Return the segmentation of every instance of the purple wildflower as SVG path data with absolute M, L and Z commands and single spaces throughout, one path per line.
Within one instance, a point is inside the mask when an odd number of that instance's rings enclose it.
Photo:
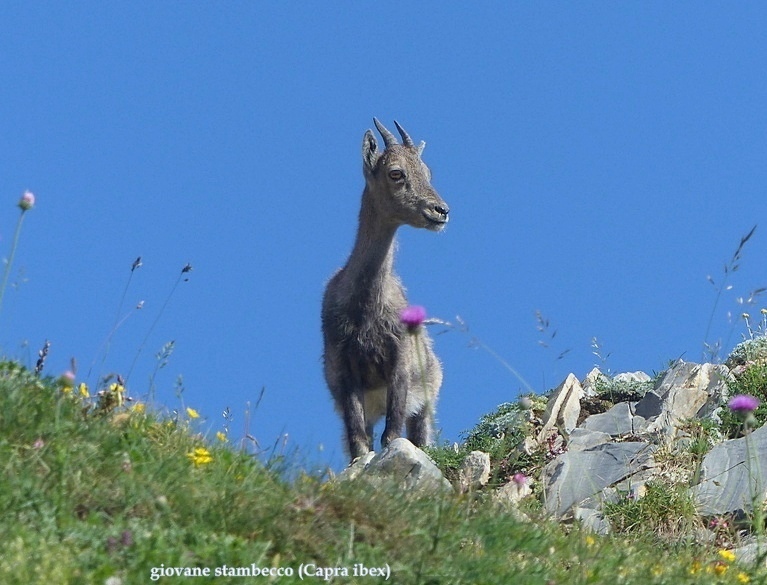
M 132 533 L 129 529 L 122 532 L 120 541 L 122 545 L 128 547 L 132 546 L 134 542 Z
M 512 476 L 512 481 L 519 486 L 523 486 L 527 483 L 529 478 L 524 474 L 520 472 L 516 473 Z
M 400 321 L 405 324 L 409 331 L 413 332 L 423 323 L 426 318 L 426 311 L 424 307 L 415 305 L 411 305 L 400 312 Z
M 728 406 L 732 412 L 745 414 L 752 412 L 758 408 L 760 404 L 760 400 L 754 396 L 746 395 L 736 395 L 729 401 Z

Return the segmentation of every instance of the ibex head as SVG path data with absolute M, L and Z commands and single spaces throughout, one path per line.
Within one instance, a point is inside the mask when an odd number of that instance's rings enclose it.
M 373 132 L 369 130 L 364 134 L 362 151 L 363 157 L 363 168 L 369 192 L 382 220 L 388 220 L 398 225 L 404 224 L 436 231 L 443 229 L 448 220 L 449 207 L 431 185 L 431 172 L 420 157 L 425 145 L 422 141 L 417 147 L 405 130 L 395 120 L 395 125 L 402 138 L 401 145 L 392 133 L 374 118 L 374 123 L 384 141 L 385 151 L 380 152 Z

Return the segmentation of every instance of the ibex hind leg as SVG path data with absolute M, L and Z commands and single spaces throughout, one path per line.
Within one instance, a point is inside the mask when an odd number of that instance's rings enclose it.
M 408 439 L 417 447 L 422 447 L 431 444 L 433 439 L 433 418 L 429 406 L 424 406 L 421 411 L 409 417 L 406 422 L 407 434 Z

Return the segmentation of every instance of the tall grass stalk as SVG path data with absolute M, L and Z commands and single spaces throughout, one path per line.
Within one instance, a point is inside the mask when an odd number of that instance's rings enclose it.
M 125 378 L 126 385 L 130 377 L 140 356 L 144 349 L 150 337 L 161 318 L 182 279 L 186 281 L 188 277 L 184 276 L 192 270 L 191 264 L 186 264 L 182 269 L 179 275 L 164 302 L 161 308 L 138 349 Z
M 469 343 L 469 347 L 480 348 L 484 350 L 494 358 L 505 368 L 523 385 L 527 392 L 534 394 L 537 393 L 532 387 L 521 375 L 518 371 L 514 368 L 500 355 L 476 336 L 470 333 L 468 325 L 458 314 L 456 317 L 457 326 L 449 322 L 434 318 L 427 319 L 424 324 L 439 324 L 452 329 L 456 329 L 460 332 L 469 335 L 470 339 Z
M 421 341 L 421 332 L 423 324 L 426 319 L 426 311 L 423 307 L 417 306 L 409 306 L 400 313 L 400 320 L 406 328 L 407 332 L 413 339 L 417 357 L 420 375 L 423 394 L 425 399 L 424 410 L 424 418 L 431 423 L 433 416 L 433 406 L 429 389 L 427 388 L 426 371 L 422 349 Z
M 155 356 L 156 360 L 155 367 L 149 379 L 149 402 L 154 404 L 155 396 L 155 391 L 156 387 L 155 380 L 159 371 L 167 365 L 174 350 L 175 341 L 171 340 L 163 346 Z
M 133 310 L 121 318 L 122 311 L 127 293 L 131 283 L 133 275 L 137 268 L 143 266 L 140 255 L 132 264 L 129 276 L 122 293 L 115 316 L 114 324 L 101 346 L 104 350 L 99 368 L 98 379 L 100 382 L 102 376 L 103 368 L 109 354 L 112 340 L 117 331 L 133 313 Z M 98 352 L 88 372 L 87 377 L 89 379 L 98 357 Z M 136 308 L 141 308 L 144 303 L 139 303 Z
M 739 244 L 729 262 L 724 265 L 723 273 L 724 273 L 721 283 L 717 286 L 712 277 L 708 274 L 707 279 L 712 285 L 716 287 L 717 292 L 707 324 L 706 330 L 704 336 L 704 349 L 703 358 L 706 359 L 706 353 L 710 354 L 712 361 L 720 349 L 719 342 L 714 343 L 713 345 L 709 343 L 709 337 L 715 314 L 723 292 L 733 289 L 729 283 L 729 279 L 731 275 L 739 269 L 744 247 L 754 234 L 757 226 L 755 224 L 745 236 L 741 237 Z
M 421 350 L 420 335 L 420 326 L 417 330 L 409 332 L 412 336 L 413 334 L 421 379 L 423 392 L 426 401 L 425 408 L 425 413 L 427 416 L 427 420 L 432 420 L 432 410 L 433 406 L 430 397 L 426 384 L 426 373 Z
M 763 541 L 765 530 L 765 515 L 763 506 L 765 502 L 763 481 L 760 470 L 758 455 L 752 443 L 751 431 L 757 422 L 754 412 L 760 407 L 761 399 L 749 394 L 739 394 L 729 399 L 728 408 L 741 419 L 745 445 L 745 464 L 748 486 L 751 494 L 752 514 L 751 522 L 752 530 L 756 537 L 757 547 L 757 558 L 761 557 Z
M 11 249 L 5 268 L 0 286 L 0 313 L 2 310 L 2 305 L 4 296 L 18 245 L 20 235 L 23 222 L 27 212 L 34 206 L 34 195 L 30 192 L 26 190 L 18 204 L 20 212 L 14 233 Z
M 764 492 L 760 470 L 758 455 L 752 443 L 751 430 L 748 420 L 743 423 L 744 425 L 746 460 L 746 467 L 752 499 L 752 510 L 753 514 L 752 525 L 753 531 L 757 538 L 759 549 L 761 549 L 765 532 Z M 758 555 L 762 552 L 758 550 Z

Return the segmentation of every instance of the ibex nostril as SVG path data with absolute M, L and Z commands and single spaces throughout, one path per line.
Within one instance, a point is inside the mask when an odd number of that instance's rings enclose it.
M 434 207 L 435 211 L 440 214 L 444 216 L 446 216 L 449 214 L 449 210 L 450 209 L 445 206 L 439 206 L 439 205 Z

